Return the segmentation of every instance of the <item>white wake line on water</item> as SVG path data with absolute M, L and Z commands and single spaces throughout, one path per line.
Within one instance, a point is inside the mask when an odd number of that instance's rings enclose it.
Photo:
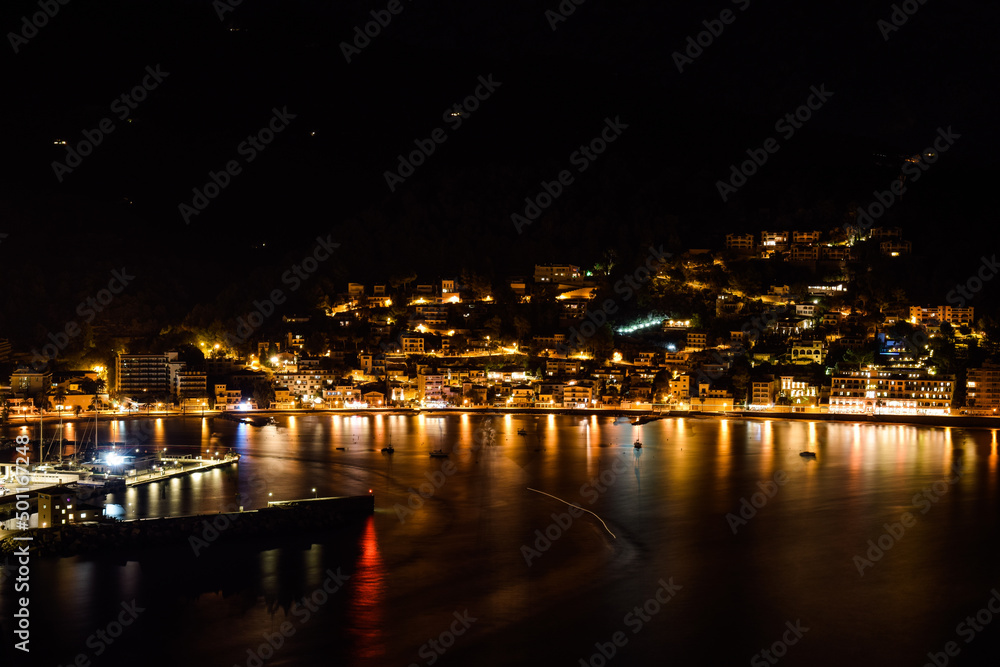
M 553 498 L 568 505 L 589 513 L 596 517 L 614 539 L 617 539 L 613 532 L 609 529 L 603 519 L 600 518 L 596 513 L 568 502 L 551 494 L 529 487 L 527 487 L 528 490 L 536 492 Z

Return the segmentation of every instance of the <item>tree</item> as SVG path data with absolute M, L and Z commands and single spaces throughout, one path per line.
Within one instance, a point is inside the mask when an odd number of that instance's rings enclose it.
M 252 394 L 254 400 L 260 409 L 268 409 L 275 398 L 275 393 L 272 384 L 264 378 L 256 378 L 253 383 Z
M 524 341 L 527 335 L 531 330 L 531 325 L 528 319 L 522 315 L 516 315 L 514 319 L 514 325 L 517 335 L 518 341 Z
M 44 392 L 39 392 L 34 395 L 32 401 L 34 406 L 39 409 L 44 411 L 50 407 L 50 402 L 47 396 Z
M 402 286 L 405 290 L 408 285 L 417 279 L 417 274 L 412 271 L 392 275 L 389 280 L 389 283 L 392 288 L 397 289 Z
M 736 400 L 741 400 L 745 405 L 747 397 L 747 392 L 750 381 L 750 368 L 749 363 L 745 357 L 740 357 L 734 362 L 731 374 L 731 380 L 733 388 L 733 393 Z
M 54 402 L 57 405 L 64 405 L 67 394 L 65 389 L 61 386 L 56 389 L 53 396 Z
M 494 316 L 485 321 L 485 329 L 493 341 L 496 341 L 499 337 L 502 325 L 502 319 L 498 316 Z
M 82 406 L 78 405 L 77 404 L 74 408 L 74 416 L 79 417 L 83 410 Z
M 482 300 L 487 296 L 492 295 L 492 284 L 488 278 L 472 270 L 462 269 L 460 278 L 461 283 L 470 293 L 474 300 Z
M 305 346 L 306 352 L 313 356 L 319 356 L 325 352 L 328 348 L 325 336 L 319 332 L 312 332 L 306 339 Z

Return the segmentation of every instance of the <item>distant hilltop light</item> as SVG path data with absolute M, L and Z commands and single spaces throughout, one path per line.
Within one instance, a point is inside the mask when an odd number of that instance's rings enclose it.
M 56 140 L 52 143 L 55 145 L 66 145 L 67 143 L 67 141 L 63 140 Z

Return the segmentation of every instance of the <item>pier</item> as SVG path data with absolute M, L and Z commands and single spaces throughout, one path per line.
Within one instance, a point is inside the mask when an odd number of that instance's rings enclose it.
M 242 512 L 224 512 L 174 517 L 136 519 L 132 520 L 73 523 L 55 527 L 4 532 L 0 541 L 0 557 L 26 544 L 32 554 L 38 557 L 64 557 L 101 551 L 132 552 L 136 550 L 181 547 L 196 556 L 216 543 L 247 540 L 265 543 L 276 540 L 281 543 L 293 536 L 320 536 L 363 520 L 374 514 L 374 495 L 294 500 L 270 504 L 264 508 Z M 17 539 L 31 537 L 26 543 Z
M 179 466 L 175 469 L 139 472 L 126 478 L 126 486 L 131 487 L 154 482 L 178 476 L 238 463 L 242 455 L 230 453 L 221 458 L 173 457 L 160 456 L 161 463 Z

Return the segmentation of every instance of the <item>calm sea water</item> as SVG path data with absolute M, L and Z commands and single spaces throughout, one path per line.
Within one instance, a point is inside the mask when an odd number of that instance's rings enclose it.
M 639 427 L 612 425 L 610 418 L 557 416 L 311 416 L 279 417 L 277 425 L 261 428 L 198 418 L 102 423 L 101 438 L 185 454 L 233 448 L 245 455 L 238 466 L 130 489 L 107 500 L 126 518 L 220 511 L 241 503 L 247 510 L 287 498 L 375 493 L 377 514 L 362 526 L 325 538 L 265 544 L 210 544 L 196 557 L 189 543 L 126 561 L 112 554 L 31 563 L 32 652 L 27 660 L 12 647 L 13 580 L 2 584 L 4 662 L 44 665 L 70 664 L 81 653 L 93 664 L 292 665 L 581 665 L 737 665 L 924 665 L 930 652 L 950 664 L 994 664 L 1000 653 L 1000 619 L 987 606 L 1000 584 L 1000 485 L 996 431 L 753 420 L 667 419 Z M 135 619 L 115 638 L 116 622 L 132 601 Z M 437 446 L 452 453 L 446 462 L 427 456 Z M 390 457 L 377 451 L 390 440 L 397 451 Z M 817 452 L 815 461 L 798 456 L 804 448 Z

